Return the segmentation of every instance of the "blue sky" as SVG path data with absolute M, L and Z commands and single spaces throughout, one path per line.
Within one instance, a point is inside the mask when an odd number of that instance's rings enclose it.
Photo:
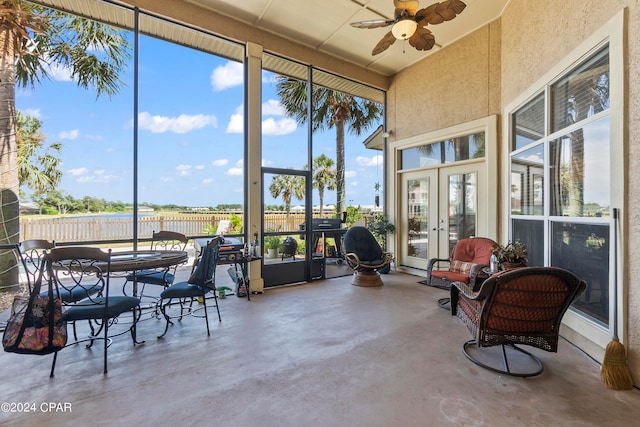
M 225 203 L 242 203 L 243 104 L 242 65 L 204 53 L 147 37 L 141 37 L 139 71 L 139 202 L 194 206 L 214 206 Z M 16 105 L 19 110 L 41 119 L 47 143 L 62 142 L 62 182 L 59 188 L 76 198 L 87 196 L 131 202 L 133 173 L 133 69 L 132 64 L 122 78 L 126 85 L 117 96 L 96 98 L 94 92 L 78 88 L 65 70 L 51 70 L 51 79 L 32 89 L 16 89 Z M 306 159 L 307 129 L 284 115 L 277 96 L 272 74 L 265 73 L 263 87 L 263 166 L 301 168 Z M 345 134 L 346 198 L 348 204 L 373 205 L 375 182 L 382 182 L 382 153 L 365 149 L 362 142 L 375 127 L 360 136 Z M 314 136 L 314 157 L 324 153 L 335 160 L 335 133 L 333 129 Z M 325 204 L 335 204 L 335 191 L 325 193 Z M 282 203 L 266 196 L 265 203 Z M 314 190 L 314 205 L 319 202 Z

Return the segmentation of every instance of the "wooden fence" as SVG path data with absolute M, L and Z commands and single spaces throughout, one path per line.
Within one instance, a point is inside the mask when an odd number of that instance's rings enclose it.
M 63 242 L 126 240 L 133 240 L 133 216 L 111 215 L 106 214 L 91 216 L 21 216 L 20 223 L 20 240 L 44 239 Z M 175 214 L 147 215 L 138 217 L 138 237 L 143 239 L 152 237 L 152 231 L 167 230 L 177 231 L 188 236 L 201 236 L 207 234 L 206 229 L 212 229 L 215 234 L 219 221 L 231 219 L 231 213 L 220 213 L 202 214 Z M 304 213 L 292 213 L 287 216 L 284 212 L 265 213 L 264 220 L 264 231 L 293 232 L 299 231 L 299 224 L 304 223 Z M 243 214 L 234 214 L 242 220 Z

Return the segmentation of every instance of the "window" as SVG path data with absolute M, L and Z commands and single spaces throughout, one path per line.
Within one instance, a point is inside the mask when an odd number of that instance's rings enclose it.
M 529 101 L 514 111 L 511 116 L 510 193 L 511 237 L 528 245 L 531 266 L 553 265 L 571 270 L 587 281 L 587 289 L 574 305 L 574 309 L 598 324 L 609 325 L 609 231 L 611 203 L 611 131 L 609 85 L 609 46 L 606 45 L 560 76 Z
M 485 134 L 483 132 L 466 135 L 415 147 L 401 150 L 401 169 L 407 169 L 425 167 L 451 163 L 473 159 L 483 158 L 485 155 Z

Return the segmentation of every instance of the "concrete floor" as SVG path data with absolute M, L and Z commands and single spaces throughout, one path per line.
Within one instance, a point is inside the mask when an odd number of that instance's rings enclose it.
M 155 337 L 163 331 L 164 322 L 149 317 L 140 324 L 138 337 L 147 343 L 133 347 L 127 335 L 116 338 L 109 350 L 109 374 L 102 376 L 101 343 L 89 350 L 82 345 L 70 346 L 59 353 L 55 379 L 48 377 L 52 356 L 27 356 L 0 352 L 0 401 L 35 404 L 35 413 L 0 412 L 1 426 L 152 426 L 351 426 L 611 426 L 634 425 L 640 417 L 640 391 L 610 391 L 599 381 L 599 365 L 563 339 L 557 354 L 533 350 L 545 363 L 544 374 L 525 380 L 491 373 L 467 361 L 460 348 L 470 336 L 464 324 L 436 305 L 436 299 L 446 295 L 444 291 L 417 284 L 419 277 L 393 272 L 383 277 L 385 285 L 379 288 L 360 288 L 349 285 L 349 276 L 284 288 L 269 289 L 249 301 L 232 296 L 220 301 L 222 321 L 210 320 L 211 335 L 207 337 L 203 318 L 189 317 L 171 327 L 164 340 Z M 44 412 L 49 402 L 60 404 L 58 413 Z M 224 281 L 226 274 L 218 272 L 219 281 Z

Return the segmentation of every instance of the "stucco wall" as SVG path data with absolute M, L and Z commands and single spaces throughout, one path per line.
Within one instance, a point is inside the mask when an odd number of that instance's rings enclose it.
M 394 131 L 393 139 L 402 139 L 494 114 L 502 115 L 506 106 L 524 93 L 594 32 L 622 10 L 627 8 L 627 41 L 626 58 L 627 82 L 625 144 L 626 172 L 625 206 L 622 210 L 625 234 L 623 255 L 626 268 L 624 279 L 625 289 L 624 306 L 620 309 L 626 313 L 626 322 L 623 339 L 628 352 L 630 367 L 636 383 L 640 384 L 640 287 L 636 279 L 640 271 L 640 121 L 633 119 L 640 116 L 640 40 L 640 2 L 633 0 L 511 0 L 499 21 L 476 31 L 463 39 L 396 75 L 391 84 L 388 96 L 388 127 Z M 500 144 L 505 143 L 500 135 Z
M 478 30 L 454 44 L 428 57 L 428 59 L 404 70 L 394 77 L 387 96 L 388 108 L 387 127 L 394 132 L 393 139 L 402 139 L 457 124 L 500 113 L 500 22 L 496 22 Z

